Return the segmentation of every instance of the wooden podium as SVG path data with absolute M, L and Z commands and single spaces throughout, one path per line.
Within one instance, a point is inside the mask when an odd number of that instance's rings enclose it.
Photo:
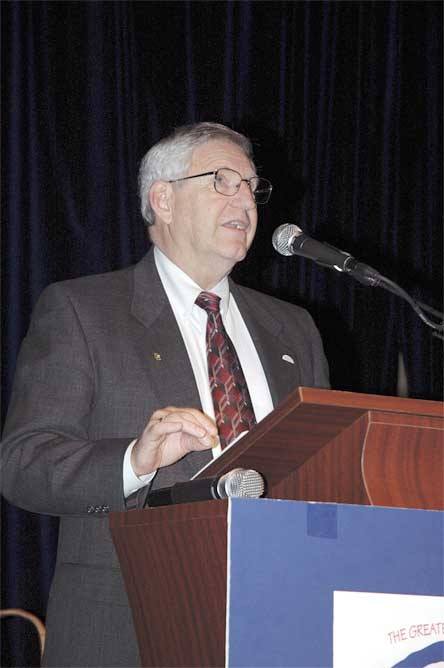
M 303 388 L 299 388 L 252 430 L 199 473 L 198 477 L 213 477 L 237 467 L 256 469 L 267 479 L 267 498 L 346 504 L 439 510 L 444 508 L 444 433 L 443 404 L 434 402 Z M 203 502 L 110 514 L 110 526 L 122 569 L 133 614 L 143 666 L 222 666 L 226 664 L 226 647 L 229 642 L 227 619 L 227 585 L 233 565 L 228 557 L 231 504 L 238 513 L 239 504 L 261 504 L 267 501 L 236 500 Z

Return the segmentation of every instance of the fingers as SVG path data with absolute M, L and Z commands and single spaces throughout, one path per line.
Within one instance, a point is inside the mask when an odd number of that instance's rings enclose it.
M 196 446 L 200 444 L 204 447 L 212 447 L 215 439 L 215 434 L 211 434 L 202 426 L 193 421 L 187 419 L 185 415 L 178 412 L 167 416 L 163 419 L 159 419 L 151 425 L 151 433 L 153 438 L 157 440 L 167 436 L 167 435 L 180 432 L 197 440 Z M 197 447 L 192 449 L 199 449 Z
M 138 475 L 151 472 L 163 466 L 167 466 L 177 461 L 189 452 L 195 450 L 202 450 L 214 447 L 218 444 L 217 428 L 214 420 L 197 409 L 169 406 L 155 411 L 150 418 L 141 436 L 133 447 L 131 460 L 134 471 Z
M 153 414 L 150 420 L 153 426 L 157 423 L 165 421 L 183 421 L 189 423 L 193 423 L 202 427 L 207 432 L 215 436 L 217 435 L 217 428 L 214 420 L 207 415 L 197 409 L 169 406 L 164 408 L 156 410 Z

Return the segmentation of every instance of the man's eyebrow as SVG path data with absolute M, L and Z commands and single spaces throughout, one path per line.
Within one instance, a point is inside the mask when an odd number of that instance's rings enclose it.
M 222 165 L 215 168 L 207 171 L 211 171 L 215 172 L 221 169 L 227 169 L 235 172 L 241 175 L 242 178 L 242 175 L 240 171 L 232 167 L 228 167 L 227 165 Z M 253 174 L 249 177 L 245 177 L 248 178 L 253 178 L 258 177 L 257 171 L 253 169 Z

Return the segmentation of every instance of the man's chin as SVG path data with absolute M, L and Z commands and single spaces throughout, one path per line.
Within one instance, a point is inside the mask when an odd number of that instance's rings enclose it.
M 242 242 L 234 243 L 229 246 L 223 254 L 226 259 L 233 262 L 233 265 L 245 259 L 249 249 L 249 244 L 247 245 L 244 240 Z
M 227 269 L 226 274 L 230 273 L 234 266 L 245 259 L 247 253 L 246 249 L 241 252 L 237 252 L 225 257 L 225 261 Z

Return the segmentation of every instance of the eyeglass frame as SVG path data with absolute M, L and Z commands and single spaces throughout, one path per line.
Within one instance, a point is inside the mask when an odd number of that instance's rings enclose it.
M 239 192 L 242 182 L 246 182 L 248 185 L 251 193 L 256 204 L 264 204 L 268 203 L 272 192 L 273 186 L 269 180 L 263 177 L 255 176 L 251 177 L 248 179 L 242 178 L 240 173 L 233 169 L 226 167 L 222 167 L 215 170 L 188 176 L 166 181 L 169 183 L 174 183 L 210 175 L 214 176 L 213 183 L 214 188 L 217 193 L 227 197 L 234 197 Z M 217 173 L 221 170 L 227 170 L 235 173 L 240 177 L 240 181 L 236 190 L 233 194 L 230 195 L 219 191 L 216 187 L 216 181 Z M 267 201 L 261 202 L 256 201 L 255 194 L 256 191 L 253 191 L 250 183 L 254 179 L 258 179 L 268 183 L 269 185 Z

